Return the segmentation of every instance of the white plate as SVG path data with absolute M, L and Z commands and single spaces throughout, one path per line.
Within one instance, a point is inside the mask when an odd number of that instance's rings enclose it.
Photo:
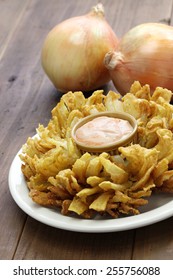
M 13 198 L 19 207 L 26 213 L 33 218 L 43 223 L 53 227 L 68 230 L 80 232 L 113 232 L 133 229 L 152 224 L 160 221 L 170 217 L 173 215 L 173 195 L 167 194 L 152 195 L 150 199 L 149 203 L 141 208 L 142 213 L 138 215 L 114 219 L 110 218 L 106 219 L 101 217 L 89 220 L 75 217 L 71 217 L 62 215 L 59 211 L 43 207 L 36 204 L 31 199 L 28 195 L 28 191 L 24 177 L 21 171 L 21 161 L 19 157 L 20 150 L 14 159 L 11 165 L 9 173 L 9 186 L 11 194 Z

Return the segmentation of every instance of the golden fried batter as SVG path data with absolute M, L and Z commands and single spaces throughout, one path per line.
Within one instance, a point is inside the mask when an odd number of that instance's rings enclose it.
M 22 171 L 25 176 L 29 190 L 29 194 L 33 201 L 43 206 L 60 208 L 62 214 L 67 215 L 71 213 L 75 213 L 85 218 L 92 218 L 95 214 L 106 215 L 116 218 L 120 215 L 139 214 L 139 207 L 148 203 L 147 197 L 151 196 L 154 191 L 168 192 L 173 193 L 173 138 L 172 134 L 173 130 L 173 107 L 170 103 L 172 96 L 172 91 L 158 87 L 151 95 L 149 85 L 141 86 L 139 82 L 134 82 L 129 92 L 121 99 L 120 94 L 111 91 L 105 96 L 103 90 L 95 91 L 89 98 L 85 98 L 82 92 L 69 92 L 63 95 L 60 101 L 52 111 L 52 117 L 46 127 L 39 125 L 37 131 L 37 136 L 33 138 L 29 138 L 24 146 L 20 156 L 22 163 Z M 136 137 L 132 143 L 125 147 L 119 147 L 114 154 L 106 152 L 98 154 L 82 153 L 71 138 L 71 130 L 78 120 L 86 116 L 101 111 L 124 111 L 134 116 L 138 123 L 138 129 Z

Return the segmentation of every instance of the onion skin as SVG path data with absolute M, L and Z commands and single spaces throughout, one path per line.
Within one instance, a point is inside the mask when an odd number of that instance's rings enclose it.
M 45 72 L 56 88 L 62 92 L 81 90 L 79 91 L 88 91 L 96 89 L 107 83 L 110 79 L 109 72 L 103 63 L 104 57 L 107 52 L 116 48 L 118 44 L 118 39 L 110 26 L 105 19 L 104 16 L 103 6 L 99 3 L 91 12 L 85 15 L 71 18 L 62 22 L 53 28 L 49 33 L 43 45 L 41 57 L 42 65 Z
M 118 47 L 118 51 L 111 51 L 106 54 L 104 61 L 105 66 L 109 69 L 110 75 L 115 87 L 122 95 L 128 92 L 133 82 L 137 80 L 141 83 L 141 85 L 149 84 L 151 91 L 155 89 L 158 86 L 169 89 L 173 92 L 173 27 L 166 25 L 158 23 L 144 23 L 133 28 L 124 35 L 120 42 Z

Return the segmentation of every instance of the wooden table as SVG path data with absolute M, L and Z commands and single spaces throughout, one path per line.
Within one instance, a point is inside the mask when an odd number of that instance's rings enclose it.
M 173 218 L 142 228 L 119 232 L 105 233 L 81 233 L 62 230 L 45 225 L 29 217 L 16 205 L 9 191 L 8 182 L 8 174 L 11 163 L 15 155 L 27 138 L 35 133 L 35 129 L 39 123 L 47 124 L 51 110 L 59 100 L 60 95 L 43 72 L 40 61 L 40 54 L 43 42 L 50 29 L 63 20 L 70 17 L 87 13 L 97 1 L 89 0 L 38 0 L 0 0 L 0 136 L 0 210 L 1 221 L 0 232 L 0 259 L 51 259 L 116 259 L 120 260 L 141 259 L 173 259 Z M 116 33 L 120 37 L 133 26 L 145 22 L 160 22 L 173 25 L 173 0 L 101 0 L 105 8 L 106 17 Z M 114 89 L 112 83 L 108 83 L 107 89 Z

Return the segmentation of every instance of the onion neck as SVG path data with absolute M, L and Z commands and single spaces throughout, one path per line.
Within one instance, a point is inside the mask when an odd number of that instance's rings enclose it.
M 107 69 L 112 70 L 114 70 L 116 67 L 124 62 L 124 57 L 122 53 L 120 52 L 111 51 L 109 52 L 105 55 L 104 61 L 104 65 L 105 65 Z
M 102 4 L 100 3 L 96 4 L 98 5 L 92 7 L 91 12 L 88 14 L 95 16 L 99 16 L 104 17 L 105 15 L 104 8 Z

